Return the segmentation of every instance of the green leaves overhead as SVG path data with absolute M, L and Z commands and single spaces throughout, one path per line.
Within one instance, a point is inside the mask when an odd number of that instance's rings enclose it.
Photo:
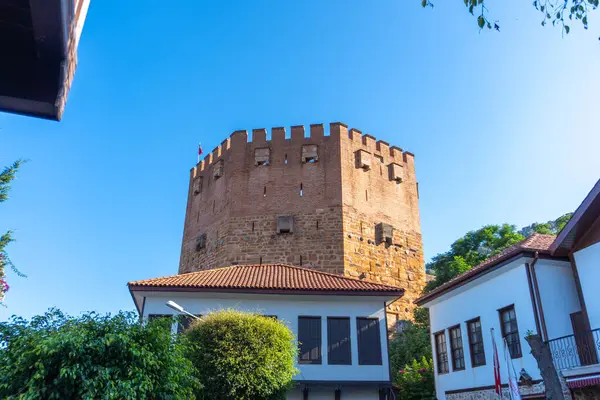
M 478 24 L 479 28 L 483 28 L 485 25 L 485 20 L 483 16 L 479 16 L 477 19 Z
M 571 30 L 570 26 L 565 23 L 565 19 L 572 20 L 581 21 L 584 29 L 588 29 L 588 14 L 599 7 L 600 0 L 534 0 L 532 4 L 543 15 L 542 26 L 545 26 L 548 21 L 555 25 L 562 25 L 564 33 L 568 34 Z M 493 22 L 489 20 L 486 14 L 489 10 L 485 7 L 489 0 L 463 0 L 464 5 L 472 15 L 478 14 L 476 19 L 478 27 L 482 29 L 485 27 L 499 31 L 500 27 L 497 21 Z M 424 7 L 428 6 L 434 7 L 430 0 L 422 0 L 421 5 Z M 502 2 L 497 3 L 502 5 Z

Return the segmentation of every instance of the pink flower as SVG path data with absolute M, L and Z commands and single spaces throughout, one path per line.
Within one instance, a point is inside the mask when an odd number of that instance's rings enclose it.
M 405 371 L 403 370 L 399 370 L 399 373 L 403 374 Z
M 418 370 L 419 373 L 423 373 L 427 371 L 427 369 L 426 368 L 422 368 Z

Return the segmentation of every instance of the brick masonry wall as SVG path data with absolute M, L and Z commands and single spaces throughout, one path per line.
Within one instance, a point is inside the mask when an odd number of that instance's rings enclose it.
M 480 390 L 458 393 L 446 394 L 446 400 L 497 400 L 498 397 L 493 389 L 487 389 L 485 390 Z M 522 396 L 540 395 L 545 393 L 545 387 L 543 382 L 528 386 L 519 386 L 519 391 Z M 508 388 L 502 387 L 502 400 L 512 400 Z
M 243 263 L 273 263 L 278 262 L 307 266 L 334 273 L 343 273 L 343 262 L 340 167 L 339 162 L 339 135 L 333 127 L 331 135 L 325 137 L 323 125 L 311 125 L 309 137 L 305 137 L 304 127 L 291 127 L 291 138 L 286 138 L 284 128 L 273 128 L 271 141 L 266 141 L 266 130 L 253 130 L 252 142 L 247 142 L 247 134 L 243 131 L 236 132 L 203 160 L 191 173 L 180 268 L 180 273 L 229 265 L 234 262 Z M 294 219 L 294 233 L 277 235 L 276 230 L 277 216 L 292 215 Z M 319 161 L 314 163 L 302 163 L 302 146 L 315 143 L 318 147 Z M 270 165 L 255 165 L 255 149 L 270 149 Z M 205 250 L 195 251 L 197 236 L 203 233 L 207 234 L 208 244 Z M 223 176 L 215 180 L 212 173 L 219 160 L 223 160 Z M 197 179 L 202 179 L 202 193 L 194 194 L 194 185 Z
M 342 136 L 348 138 L 341 143 L 342 182 L 345 270 L 346 275 L 362 278 L 381 283 L 390 284 L 405 288 L 405 295 L 398 301 L 388 307 L 388 323 L 390 327 L 398 320 L 412 319 L 414 307 L 413 301 L 419 296 L 425 284 L 425 276 L 418 206 L 418 195 L 414 164 L 414 156 L 375 138 L 369 135 L 363 135 L 359 130 L 351 130 Z M 394 232 L 392 244 L 377 242 L 376 227 L 380 222 L 394 226 Z M 392 180 L 390 164 L 397 164 L 401 171 L 403 181 L 399 182 Z M 371 165 L 369 169 L 361 168 L 358 152 L 366 153 Z
M 412 319 L 413 302 L 421 292 L 425 279 L 418 207 L 418 197 L 413 155 L 370 137 L 336 122 L 330 125 L 330 134 L 326 137 L 323 125 L 311 125 L 308 138 L 302 126 L 292 127 L 288 139 L 283 128 L 273 128 L 270 141 L 264 129 L 253 130 L 250 143 L 245 131 L 236 131 L 191 171 L 187 208 L 179 273 L 231 265 L 235 263 L 287 263 L 403 287 L 406 291 L 404 297 L 389 308 L 388 324 L 393 325 L 397 319 Z M 375 227 L 380 221 L 394 226 L 393 244 L 376 243 Z M 276 222 L 279 215 L 294 215 L 294 233 L 277 235 Z M 318 162 L 302 163 L 302 145 L 318 145 Z M 270 150 L 270 165 L 255 165 L 255 149 Z M 366 151 L 371 159 L 371 169 L 359 168 L 358 150 Z M 390 164 L 396 164 L 402 175 L 402 183 L 391 179 Z M 206 249 L 196 250 L 196 240 L 204 232 L 207 236 Z M 213 176 L 214 169 L 222 162 L 224 175 L 216 180 Z M 203 185 L 199 194 L 194 192 L 201 179 Z

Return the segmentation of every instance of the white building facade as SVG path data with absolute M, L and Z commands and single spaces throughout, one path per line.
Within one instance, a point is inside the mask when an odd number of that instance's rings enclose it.
M 295 267 L 279 265 L 238 266 L 129 283 L 130 291 L 142 318 L 150 318 L 177 313 L 165 305 L 168 300 L 174 301 L 193 315 L 206 315 L 217 310 L 232 309 L 274 317 L 286 324 L 300 342 L 297 366 L 299 372 L 294 379 L 295 387 L 288 395 L 288 399 L 365 399 L 391 399 L 391 389 L 385 307 L 403 294 L 401 289 L 389 286 L 368 283 L 357 280 Z M 283 278 L 274 284 L 272 278 L 292 274 L 295 279 Z M 229 281 L 233 275 L 244 280 L 232 286 Z M 257 274 L 264 276 L 266 282 L 256 281 Z M 212 274 L 208 282 L 204 277 Z M 329 282 L 323 286 L 324 278 Z M 174 332 L 178 327 L 174 324 Z
M 520 380 L 519 387 L 523 398 L 545 398 L 545 388 L 537 362 L 531 354 L 525 336 L 536 333 L 550 347 L 555 367 L 565 378 L 575 397 L 579 399 L 596 398 L 600 393 L 600 201 L 600 180 L 558 236 L 534 234 L 476 267 L 417 299 L 417 303 L 430 311 L 431 337 L 435 370 L 436 393 L 438 399 L 495 399 L 492 335 L 494 335 L 499 352 L 501 380 L 504 397 L 508 398 L 508 367 L 505 361 L 504 344 L 506 338 L 509 356 Z

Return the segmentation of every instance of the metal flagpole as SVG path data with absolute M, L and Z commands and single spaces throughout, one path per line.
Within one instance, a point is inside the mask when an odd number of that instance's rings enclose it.
M 506 337 L 504 337 L 504 351 L 505 359 L 507 364 L 508 380 L 509 393 L 512 400 L 521 400 L 516 374 L 516 371 L 514 367 L 510 353 L 510 349 L 507 342 Z
M 502 393 L 500 373 L 500 366 L 499 361 L 498 352 L 495 339 L 494 331 L 491 327 L 490 332 L 492 338 L 493 350 L 493 362 L 494 370 L 495 392 L 500 400 L 502 398 Z

